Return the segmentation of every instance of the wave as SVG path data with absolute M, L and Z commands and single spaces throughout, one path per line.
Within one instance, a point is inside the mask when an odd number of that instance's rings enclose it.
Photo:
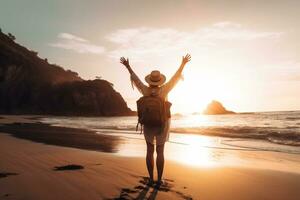
M 290 129 L 277 128 L 273 127 L 243 127 L 236 126 L 232 127 L 200 127 L 178 128 L 171 128 L 171 132 L 175 133 L 188 134 L 198 134 L 210 136 L 215 136 L 235 138 L 240 138 L 255 139 L 266 140 L 270 142 L 278 144 L 296 146 L 300 146 L 300 132 L 294 131 Z M 136 131 L 135 127 L 131 127 L 109 126 L 103 127 L 98 127 L 94 130 L 102 130 L 102 133 L 104 130 L 115 131 L 126 131 L 127 133 L 131 133 Z
M 242 115 L 248 115 L 259 114 L 255 112 L 239 112 L 241 113 L 237 113 L 235 114 Z
M 269 127 L 243 127 L 235 126 L 233 127 L 201 127 L 187 128 L 175 128 L 171 129 L 172 132 L 177 133 L 189 133 L 206 135 L 211 136 L 216 136 L 236 138 L 240 138 L 259 139 L 266 140 L 273 143 L 279 144 L 296 146 L 300 146 L 300 132 L 294 131 L 289 130 L 289 129 Z
M 300 120 L 300 117 L 287 117 L 284 119 L 288 120 L 292 120 L 292 121 L 296 120 Z

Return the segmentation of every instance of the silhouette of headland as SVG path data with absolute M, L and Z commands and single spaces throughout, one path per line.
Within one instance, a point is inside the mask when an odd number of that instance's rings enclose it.
M 6 35 L 0 30 L 0 114 L 36 114 L 71 115 L 98 116 L 108 116 L 131 115 L 135 114 L 128 107 L 122 96 L 113 88 L 113 84 L 98 77 L 94 80 L 85 80 L 79 77 L 77 73 L 70 70 L 66 70 L 55 64 L 49 64 L 47 59 L 38 58 L 38 52 L 30 50 L 22 46 L 15 42 L 16 38 L 11 34 Z
M 210 103 L 209 103 L 205 110 L 204 109 L 203 114 L 210 115 L 227 114 L 235 114 L 235 112 L 227 110 L 219 101 L 214 100 Z

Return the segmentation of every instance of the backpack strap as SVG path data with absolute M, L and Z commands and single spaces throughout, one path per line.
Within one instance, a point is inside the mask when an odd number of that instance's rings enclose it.
M 154 97 L 158 97 L 159 96 L 161 92 L 161 88 L 160 87 L 158 88 L 151 88 L 150 91 L 150 96 Z

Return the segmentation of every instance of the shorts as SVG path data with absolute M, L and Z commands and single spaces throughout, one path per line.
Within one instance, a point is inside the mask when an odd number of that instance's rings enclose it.
M 165 144 L 165 142 L 169 140 L 169 136 L 170 126 L 171 119 L 168 119 L 165 123 L 162 128 L 158 127 L 154 127 L 144 126 L 144 134 L 145 140 L 149 143 L 159 145 Z

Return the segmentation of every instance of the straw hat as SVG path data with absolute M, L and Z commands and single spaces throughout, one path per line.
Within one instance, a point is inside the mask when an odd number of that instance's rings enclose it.
M 156 70 L 152 71 L 151 73 L 145 77 L 145 81 L 150 85 L 158 86 L 163 84 L 166 80 L 166 79 L 165 75 L 161 74 L 160 71 Z

